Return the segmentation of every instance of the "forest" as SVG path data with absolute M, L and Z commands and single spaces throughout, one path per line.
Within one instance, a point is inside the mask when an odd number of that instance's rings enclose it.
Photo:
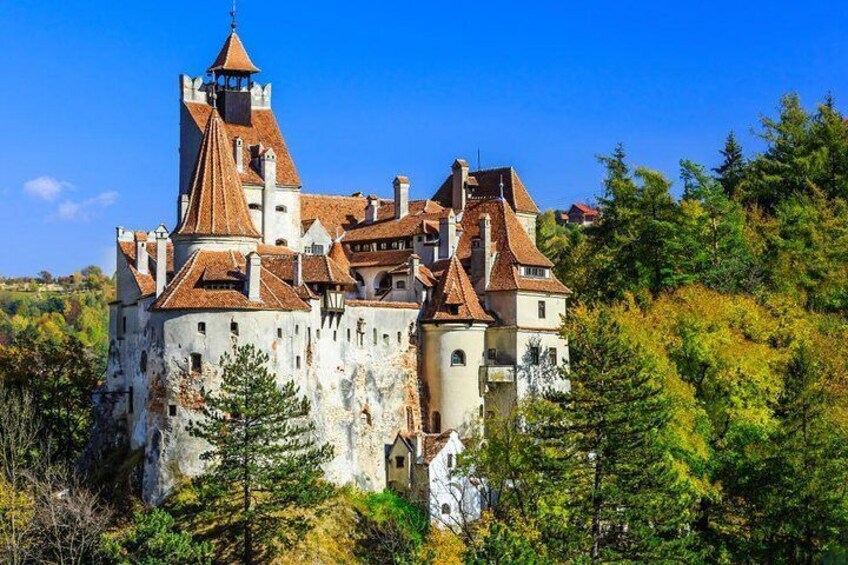
M 848 125 L 831 97 L 809 109 L 794 95 L 785 95 L 773 115 L 760 118 L 756 151 L 741 147 L 733 133 L 718 145 L 714 164 L 681 160 L 678 180 L 629 160 L 624 145 L 597 159 L 605 174 L 595 201 L 601 218 L 590 226 L 560 225 L 553 210 L 539 216 L 536 240 L 572 293 L 562 329 L 570 344 L 570 362 L 557 377 L 571 382 L 567 393 L 553 387 L 527 400 L 506 417 L 487 424 L 485 436 L 462 455 L 458 467 L 486 488 L 490 502 L 482 519 L 453 529 L 431 526 L 419 507 L 389 492 L 369 493 L 325 483 L 322 471 L 333 450 L 311 439 L 310 406 L 294 386 L 277 387 L 261 352 L 245 346 L 223 360 L 222 391 L 204 396 L 203 417 L 189 432 L 208 441 L 210 472 L 180 488 L 160 509 L 145 508 L 138 499 L 134 470 L 143 454 L 120 451 L 95 469 L 86 468 L 86 446 L 93 423 L 92 400 L 105 364 L 111 282 L 93 267 L 70 279 L 65 292 L 0 292 L 0 559 L 3 563 L 206 564 L 216 563 L 575 564 L 626 563 L 780 564 L 847 563 L 848 536 L 848 302 Z

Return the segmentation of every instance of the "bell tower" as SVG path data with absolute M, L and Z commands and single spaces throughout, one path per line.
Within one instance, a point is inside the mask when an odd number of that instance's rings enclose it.
M 261 70 L 252 63 L 240 38 L 236 32 L 237 27 L 235 5 L 231 14 L 232 18 L 231 31 L 216 59 L 207 71 L 212 76 L 213 98 L 213 105 L 216 104 L 222 117 L 226 123 L 251 127 L 251 76 Z

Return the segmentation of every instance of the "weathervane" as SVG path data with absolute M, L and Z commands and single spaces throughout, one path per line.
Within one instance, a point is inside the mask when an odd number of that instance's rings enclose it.
M 236 0 L 232 0 L 232 9 L 230 13 L 232 19 L 231 24 L 231 28 L 234 33 L 237 27 L 237 13 Z

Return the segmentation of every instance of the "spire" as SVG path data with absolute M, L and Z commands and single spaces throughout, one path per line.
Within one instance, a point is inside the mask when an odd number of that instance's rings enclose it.
M 216 109 L 212 109 L 203 137 L 191 181 L 190 188 L 188 209 L 176 233 L 182 235 L 200 235 L 233 236 L 255 238 L 260 237 L 251 219 L 242 189 L 240 178 L 233 159 L 231 143 L 225 129 L 224 122 Z
M 232 9 L 230 13 L 231 17 L 231 29 L 233 33 L 238 26 L 237 21 L 237 13 L 236 0 L 233 0 L 232 5 Z
M 225 74 L 251 74 L 260 72 L 260 69 L 253 64 L 245 49 L 243 44 L 235 30 L 236 23 L 235 18 L 235 12 L 233 12 L 232 30 L 214 62 L 207 71 L 210 73 Z
M 342 244 L 339 240 L 335 240 L 332 244 L 328 253 L 328 257 L 337 263 L 340 267 L 344 269 L 346 273 L 350 271 L 350 262 L 343 248 Z
M 481 305 L 471 282 L 458 258 L 454 255 L 442 275 L 434 292 L 430 303 L 422 321 L 441 322 L 494 322 L 493 318 L 487 314 Z

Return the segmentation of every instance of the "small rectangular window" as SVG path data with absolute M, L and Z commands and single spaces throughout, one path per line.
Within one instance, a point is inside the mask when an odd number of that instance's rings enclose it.
M 299 369 L 301 368 L 301 356 L 297 355 L 299 356 L 296 356 L 296 368 Z
M 125 315 L 122 319 L 122 334 L 126 334 L 127 332 L 127 318 Z
M 206 335 L 206 323 L 204 322 L 198 322 L 197 327 L 197 332 L 202 335 Z
M 387 334 L 383 334 L 383 345 L 387 347 L 389 346 L 389 335 Z
M 497 356 L 497 350 L 494 348 L 489 348 L 487 352 L 487 359 L 491 361 L 495 361 Z
M 398 280 L 396 283 L 396 288 L 399 289 L 405 289 L 406 287 L 406 281 L 402 280 Z
M 238 336 L 239 334 L 239 326 L 237 322 L 231 322 L 230 327 L 231 334 L 234 336 Z
M 553 348 L 549 348 L 548 352 L 549 360 L 550 364 L 557 367 L 558 361 L 557 349 L 552 347 Z
M 299 325 L 295 325 L 295 335 L 299 335 Z
M 536 365 L 540 364 L 540 346 L 530 346 L 530 354 L 531 364 Z
M 170 404 L 169 407 L 169 416 L 173 417 L 177 415 L 177 406 L 174 404 Z
M 405 457 L 403 456 L 396 456 L 395 459 L 396 468 L 403 468 L 405 464 Z
M 546 318 L 546 302 L 543 300 L 538 302 L 538 316 L 541 320 L 542 319 Z
M 447 465 L 448 469 L 452 469 L 454 466 L 454 454 L 450 453 L 447 456 Z
M 336 342 L 337 340 L 337 332 L 335 329 L 333 332 L 333 341 Z
M 351 341 L 351 331 L 349 327 L 346 332 L 347 343 Z
M 321 335 L 321 331 L 322 330 L 318 329 L 316 331 L 316 340 L 320 340 Z
M 378 343 L 378 333 L 376 328 L 374 328 L 373 331 L 373 345 L 377 345 Z
M 198 353 L 191 353 L 191 371 L 195 373 L 200 373 L 202 369 L 202 355 Z
M 397 332 L 397 340 L 399 345 L 403 344 L 402 343 L 402 332 Z
M 277 328 L 277 338 L 280 339 L 283 337 L 283 332 L 282 328 Z
M 128 413 L 133 415 L 134 411 L 134 389 L 131 385 L 128 389 Z

